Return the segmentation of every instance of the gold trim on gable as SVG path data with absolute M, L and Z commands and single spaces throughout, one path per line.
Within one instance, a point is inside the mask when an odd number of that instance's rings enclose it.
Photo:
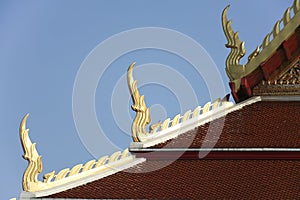
M 248 75 L 258 68 L 260 64 L 268 59 L 280 46 L 289 36 L 293 34 L 296 29 L 300 24 L 300 7 L 299 0 L 294 0 L 292 7 L 288 7 L 283 15 L 282 19 L 278 20 L 275 24 L 272 31 L 266 35 L 261 45 L 260 45 L 250 54 L 248 58 L 248 62 L 244 65 L 240 64 L 240 59 L 245 55 L 244 43 L 239 40 L 238 33 L 233 31 L 231 27 L 231 20 L 227 20 L 227 12 L 229 5 L 225 8 L 222 14 L 222 24 L 225 35 L 228 42 L 225 47 L 232 49 L 226 59 L 226 71 L 230 80 L 231 81 L 237 83 L 239 86 L 239 80 L 244 77 Z M 292 15 L 293 10 L 293 17 Z
M 28 165 L 23 175 L 22 185 L 24 191 L 36 191 L 40 189 L 41 187 L 41 183 L 38 179 L 38 174 L 41 173 L 42 169 L 42 158 L 39 154 L 36 149 L 36 144 L 31 142 L 31 141 L 28 135 L 30 130 L 26 128 L 26 124 L 29 114 L 26 114 L 22 120 L 20 126 L 19 133 L 20 131 L 20 137 L 24 153 L 23 158 L 28 161 Z
M 134 158 L 134 156 L 130 155 L 129 150 L 125 149 L 123 152 L 119 151 L 114 153 L 110 156 L 104 156 L 97 160 L 90 160 L 84 164 L 79 164 L 73 167 L 72 169 L 66 168 L 56 173 L 53 171 L 44 175 L 43 177 L 43 181 L 38 181 L 38 176 L 42 171 L 42 157 L 38 153 L 35 147 L 37 145 L 31 142 L 28 134 L 30 129 L 26 129 L 26 122 L 29 115 L 27 114 L 22 120 L 20 127 L 20 136 L 21 142 L 24 152 L 23 158 L 28 161 L 28 165 L 23 176 L 23 190 L 27 192 L 36 192 L 62 185 L 96 174 L 104 172 L 111 168 L 120 166 L 126 162 L 131 162 Z
M 134 120 L 132 124 L 132 137 L 134 142 L 141 142 L 140 135 L 146 135 L 147 131 L 146 132 L 146 127 L 150 122 L 151 121 L 150 114 L 150 110 L 146 105 L 144 99 L 144 95 L 141 96 L 137 88 L 137 80 L 134 80 L 133 75 L 133 70 L 135 63 L 134 61 L 129 67 L 127 73 L 127 77 L 128 85 L 133 102 L 132 108 L 136 113 L 135 119 Z
M 279 96 L 286 95 L 299 95 L 300 93 L 300 58 L 299 58 L 294 62 L 293 62 L 283 74 L 279 75 L 279 78 L 276 79 L 271 81 L 271 80 L 267 81 L 263 80 L 261 83 L 254 87 L 253 91 L 254 95 L 281 95 Z

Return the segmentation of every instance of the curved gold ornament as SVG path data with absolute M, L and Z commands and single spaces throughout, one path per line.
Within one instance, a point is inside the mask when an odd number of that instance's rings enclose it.
M 134 142 L 141 142 L 140 134 L 141 135 L 146 135 L 147 131 L 146 132 L 146 127 L 150 122 L 151 121 L 150 116 L 150 110 L 146 105 L 144 99 L 144 95 L 141 96 L 137 88 L 137 80 L 134 80 L 132 72 L 135 64 L 135 62 L 129 66 L 127 73 L 127 79 L 128 85 L 133 102 L 132 108 L 136 113 L 135 119 L 134 120 L 132 124 L 132 137 Z
M 259 54 L 260 48 L 258 45 L 257 47 L 248 57 L 248 62 L 249 62 L 253 59 Z
M 174 117 L 173 119 L 169 118 L 162 122 L 160 120 L 158 123 L 150 125 L 150 133 L 154 135 L 146 135 L 150 137 L 145 137 L 143 139 L 143 141 L 145 141 L 149 138 L 150 138 L 161 131 L 165 130 L 169 128 L 174 127 L 187 121 L 193 119 L 193 120 L 198 117 L 202 115 L 204 115 L 212 111 L 219 109 L 221 107 L 225 108 L 224 107 L 228 108 L 234 105 L 231 101 L 230 103 L 229 100 L 230 95 L 228 93 L 221 101 L 220 97 L 213 102 L 207 102 L 203 107 L 199 106 L 194 109 L 193 111 L 189 110 L 184 113 L 183 115 L 179 114 Z
M 40 183 L 37 178 L 39 173 L 41 173 L 42 169 L 42 158 L 38 153 L 36 149 L 36 144 L 31 142 L 31 141 L 28 135 L 29 133 L 29 129 L 26 129 L 26 122 L 29 115 L 30 114 L 26 114 L 22 120 L 20 126 L 19 133 L 20 131 L 20 137 L 24 153 L 23 158 L 28 161 L 28 166 L 24 173 L 23 178 L 22 184 L 24 192 L 25 191 L 33 191 L 37 189 L 35 188 L 38 188 Z
M 131 156 L 128 149 L 125 149 L 123 152 L 119 151 L 114 153 L 110 156 L 104 156 L 97 160 L 93 160 L 95 159 L 89 161 L 84 164 L 79 164 L 70 169 L 71 168 L 66 168 L 61 170 L 57 173 L 55 173 L 55 171 L 48 173 L 43 176 L 44 180 L 43 185 L 44 183 L 47 188 L 49 188 L 73 181 L 83 177 L 86 177 L 91 174 L 98 170 L 100 172 L 104 170 L 106 168 L 110 168 L 107 165 L 117 161 L 119 161 L 126 158 L 130 158 Z
M 42 157 L 38 153 L 35 147 L 36 143 L 32 143 L 28 135 L 30 129 L 26 129 L 26 122 L 29 115 L 27 114 L 22 120 L 20 126 L 20 137 L 24 153 L 23 157 L 28 161 L 28 166 L 24 173 L 23 178 L 22 186 L 24 191 L 29 192 L 36 192 L 70 183 L 70 182 L 78 180 L 85 177 L 100 173 L 106 170 L 123 163 L 125 159 L 129 162 L 135 158 L 130 154 L 128 149 L 126 149 L 122 152 L 117 152 L 109 156 L 104 156 L 98 160 L 91 160 L 83 164 L 79 164 L 73 167 L 72 169 L 68 168 L 63 169 L 56 173 L 53 171 L 43 175 L 43 182 L 38 180 L 38 176 L 42 171 Z
M 240 78 L 240 75 L 245 73 L 245 65 L 240 64 L 240 59 L 245 55 L 246 51 L 245 52 L 244 42 L 241 42 L 238 35 L 238 32 L 234 32 L 231 26 L 231 20 L 227 20 L 227 12 L 229 8 L 229 4 L 223 11 L 222 16 L 222 24 L 225 35 L 228 42 L 225 46 L 231 49 L 231 50 L 226 60 L 226 70 L 228 77 L 229 75 L 230 80 L 234 80 Z
M 271 32 L 267 34 L 260 45 L 250 54 L 248 58 L 248 62 L 244 65 L 240 64 L 240 60 L 245 54 L 244 42 L 241 42 L 238 36 L 238 33 L 233 31 L 231 24 L 231 20 L 227 20 L 227 13 L 229 6 L 224 9 L 222 15 L 222 22 L 223 30 L 225 34 L 228 44 L 224 45 L 228 48 L 232 48 L 226 60 L 226 71 L 230 81 L 235 82 L 236 86 L 236 93 L 239 88 L 240 83 L 240 79 L 248 75 L 258 68 L 260 64 L 268 59 L 282 44 L 287 38 L 291 36 L 300 25 L 300 0 L 295 0 L 292 6 L 287 8 L 283 15 L 281 19 L 276 22 Z

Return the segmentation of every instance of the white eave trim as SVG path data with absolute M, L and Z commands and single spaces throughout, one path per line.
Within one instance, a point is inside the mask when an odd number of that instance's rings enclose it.
M 237 152 L 241 151 L 252 152 L 295 152 L 300 152 L 300 148 L 161 148 L 147 148 L 145 149 L 131 149 L 132 151 L 147 152 L 191 152 L 211 152 L 209 151 L 216 152 Z
M 290 96 L 260 96 L 261 100 L 264 101 L 300 101 L 300 96 L 298 95 L 292 95 Z
M 261 101 L 261 97 L 257 96 L 259 97 L 254 97 L 241 103 L 235 105 L 231 107 L 222 106 L 216 109 L 206 113 L 198 116 L 197 118 L 193 118 L 175 126 L 164 130 L 154 135 L 153 137 L 149 136 L 149 139 L 143 142 L 135 142 L 131 143 L 130 147 L 130 151 L 132 149 L 138 149 L 151 147 L 164 142 L 171 139 L 175 138 L 184 133 L 197 127 L 205 124 L 214 120 L 222 117 L 227 115 L 229 113 L 240 109 L 248 105 Z
M 20 198 L 21 200 L 25 200 L 35 198 L 48 196 L 54 194 L 74 188 L 94 181 L 98 180 L 129 168 L 146 161 L 146 159 L 144 158 L 134 158 L 132 161 L 132 158 L 128 157 L 121 160 L 122 162 L 121 166 L 117 161 L 114 165 L 113 162 L 108 169 L 100 173 L 82 178 L 75 181 L 72 181 L 63 185 L 62 185 L 48 189 L 36 192 L 22 192 Z
M 262 101 L 300 101 L 300 96 L 294 95 L 296 96 L 256 96 L 235 105 L 231 107 L 220 107 L 207 113 L 201 115 L 196 118 L 193 118 L 182 123 L 159 132 L 152 136 L 148 136 L 150 138 L 143 142 L 131 142 L 129 150 L 136 150 L 151 147 L 175 138 L 184 133 L 197 127 L 205 124 L 225 116 L 230 113 L 241 109 L 246 106 Z

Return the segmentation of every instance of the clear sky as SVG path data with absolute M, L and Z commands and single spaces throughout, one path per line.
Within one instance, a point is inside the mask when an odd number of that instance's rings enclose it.
M 37 150 L 43 157 L 43 174 L 53 170 L 57 171 L 93 159 L 96 154 L 100 156 L 111 153 L 112 149 L 100 148 L 105 146 L 101 140 L 91 139 L 93 144 L 99 147 L 100 154 L 91 152 L 89 145 L 80 139 L 86 134 L 76 129 L 72 107 L 74 84 L 83 62 L 95 47 L 112 36 L 131 29 L 147 27 L 157 27 L 171 29 L 186 35 L 201 45 L 208 53 L 217 67 L 222 79 L 217 83 L 225 86 L 225 93 L 216 94 L 221 97 L 229 92 L 227 76 L 225 72 L 225 60 L 229 52 L 224 45 L 226 41 L 221 24 L 221 14 L 226 5 L 231 4 L 228 15 L 233 21 L 233 28 L 239 31 L 240 39 L 245 41 L 247 53 L 251 53 L 262 41 L 267 33 L 271 31 L 276 21 L 281 18 L 285 10 L 293 1 L 272 0 L 238 1 L 207 1 L 146 1 L 98 1 L 52 0 L 32 1 L 0 0 L 0 130 L 1 137 L 0 142 L 1 168 L 0 199 L 18 197 L 21 191 L 21 179 L 28 162 L 22 159 L 23 154 L 18 132 L 19 124 L 23 116 L 29 112 L 28 126 L 31 140 L 37 143 Z M 157 81 L 163 70 L 158 67 L 170 70 L 163 77 L 171 81 L 172 87 L 187 84 L 195 94 L 200 106 L 212 100 L 205 79 L 213 79 L 214 75 L 206 77 L 197 76 L 190 63 L 175 54 L 158 49 L 140 49 L 121 55 L 107 66 L 98 66 L 105 69 L 96 86 L 94 107 L 98 121 L 105 135 L 118 150 L 128 147 L 131 141 L 130 132 L 130 121 L 134 114 L 130 109 L 131 102 L 126 83 L 119 80 L 133 61 L 137 61 L 137 69 L 152 69 L 150 63 L 157 67 L 156 76 L 148 72 L 148 82 L 154 81 L 141 87 L 141 93 L 145 94 L 147 104 L 155 111 L 153 122 L 173 116 L 187 109 L 193 109 L 195 102 L 179 106 L 184 100 L 178 99 L 182 90 L 177 91 Z M 118 50 L 122 45 L 126 47 L 128 41 L 122 41 L 115 47 L 110 45 L 103 55 L 103 59 Z M 124 96 L 119 96 L 118 88 L 124 89 Z M 135 77 L 142 83 L 143 75 Z M 181 76 L 174 81 L 176 74 Z M 191 49 L 182 49 L 187 52 Z M 102 59 L 100 54 L 98 60 Z

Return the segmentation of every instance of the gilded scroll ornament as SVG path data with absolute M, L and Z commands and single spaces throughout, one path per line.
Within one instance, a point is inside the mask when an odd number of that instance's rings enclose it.
M 223 10 L 222 17 L 222 24 L 225 35 L 228 42 L 225 46 L 231 49 L 231 50 L 226 60 L 226 70 L 228 77 L 229 75 L 230 80 L 235 80 L 241 77 L 242 76 L 240 75 L 245 73 L 245 66 L 241 64 L 240 63 L 240 59 L 245 55 L 246 51 L 245 52 L 244 42 L 243 42 L 239 39 L 238 32 L 234 32 L 231 26 L 231 20 L 227 20 L 227 12 L 229 8 L 229 6 L 228 6 Z
M 292 86 L 296 84 L 300 84 L 300 59 L 299 57 L 296 63 L 295 61 L 295 63 L 290 69 L 280 76 L 281 77 L 275 80 L 270 80 L 266 82 L 264 81 L 263 80 L 262 85 L 266 85 L 267 82 L 267 85 L 290 85 Z
M 151 121 L 150 116 L 150 110 L 146 105 L 144 99 L 144 95 L 141 96 L 137 88 L 137 80 L 134 80 L 132 72 L 134 67 L 135 63 L 132 63 L 129 67 L 127 73 L 127 79 L 128 85 L 133 102 L 132 108 L 136 113 L 135 119 L 134 120 L 132 124 L 132 137 L 134 142 L 140 142 L 141 140 L 140 135 L 146 135 L 147 131 L 146 132 L 146 127 L 150 122 Z
M 219 109 L 221 107 L 225 108 L 225 107 L 229 108 L 229 107 L 233 106 L 233 103 L 229 102 L 229 96 L 231 95 L 227 94 L 221 101 L 220 97 L 213 102 L 207 102 L 203 107 L 199 106 L 194 109 L 194 111 L 189 110 L 187 111 L 182 115 L 178 114 L 173 119 L 169 118 L 168 118 L 162 122 L 160 122 L 151 125 L 150 132 L 153 135 L 146 135 L 150 138 L 154 136 L 161 131 L 163 131 L 169 128 L 176 126 L 185 122 L 199 117 L 205 114 L 209 114 L 209 112 Z M 147 140 L 147 137 L 144 137 L 143 140 Z
M 240 60 L 245 54 L 244 42 L 241 42 L 238 36 L 238 32 L 234 32 L 231 26 L 231 20 L 227 20 L 227 13 L 229 6 L 224 9 L 222 15 L 222 24 L 225 35 L 228 42 L 225 46 L 231 50 L 226 60 L 226 71 L 230 81 L 235 83 L 235 91 L 236 93 L 240 86 L 241 77 L 242 78 L 250 74 L 256 69 L 258 68 L 260 64 L 268 59 L 280 46 L 284 41 L 294 33 L 296 28 L 300 26 L 300 5 L 299 0 L 295 0 L 292 6 L 287 8 L 284 13 L 282 18 L 276 22 L 271 32 L 267 34 L 260 45 L 250 54 L 248 58 L 248 62 L 244 65 L 240 64 Z
M 260 48 L 258 45 L 257 47 L 248 57 L 248 62 L 249 62 L 253 59 L 259 54 Z
M 26 122 L 29 115 L 27 114 L 22 120 L 20 126 L 20 137 L 22 145 L 24 152 L 23 158 L 28 161 L 28 166 L 24 173 L 22 182 L 23 190 L 27 192 L 36 192 L 55 187 L 63 185 L 82 178 L 93 175 L 93 174 L 102 172 L 125 162 L 130 162 L 134 157 L 130 154 L 128 149 L 125 149 L 123 152 L 119 151 L 115 153 L 110 156 L 104 156 L 96 161 L 97 160 L 91 160 L 83 164 L 79 164 L 73 167 L 72 169 L 68 168 L 63 169 L 56 173 L 53 171 L 44 175 L 43 178 L 43 182 L 38 180 L 38 176 L 42 171 L 42 157 L 38 153 L 35 147 L 36 143 L 32 143 L 28 135 L 30 129 L 26 129 Z
M 28 161 L 28 166 L 24 173 L 23 178 L 22 184 L 24 192 L 25 191 L 33 191 L 37 188 L 39 187 L 40 183 L 37 178 L 39 173 L 41 173 L 42 169 L 42 158 L 38 153 L 36 149 L 36 144 L 31 142 L 31 141 L 28 135 L 29 133 L 29 129 L 26 129 L 26 122 L 29 115 L 28 113 L 22 120 L 19 131 L 20 133 L 20 137 L 24 153 L 23 158 Z
M 70 169 L 71 168 L 67 168 L 63 169 L 57 173 L 53 171 L 44 175 L 44 182 L 48 188 L 50 188 L 58 185 L 65 182 L 65 183 L 70 182 L 70 179 L 75 180 L 75 177 L 80 178 L 80 174 L 82 178 L 83 177 L 84 177 L 93 171 L 97 171 L 97 169 L 101 170 L 101 166 L 102 168 L 109 168 L 105 165 L 111 164 L 117 161 L 121 160 L 125 158 L 130 158 L 131 156 L 128 149 L 125 149 L 123 152 L 119 151 L 114 153 L 110 156 L 104 156 L 97 160 L 93 160 L 95 159 L 89 161 L 84 164 L 79 164 Z

